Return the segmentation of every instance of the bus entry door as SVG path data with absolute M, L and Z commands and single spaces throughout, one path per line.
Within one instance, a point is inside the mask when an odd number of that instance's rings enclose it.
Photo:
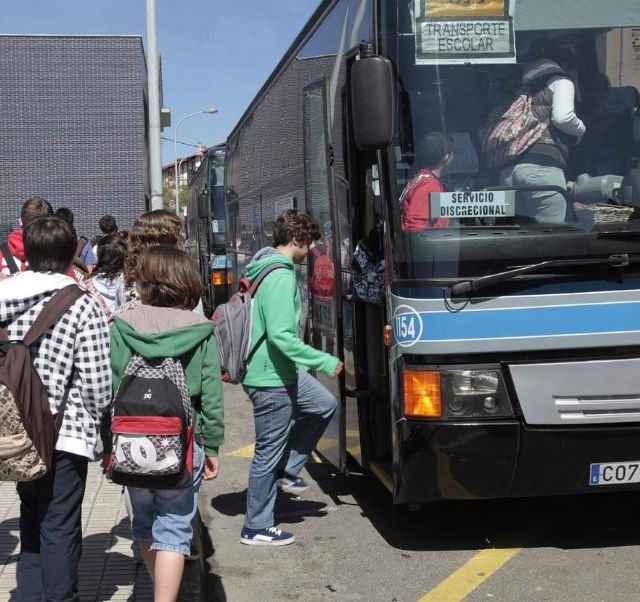
M 336 238 L 336 227 L 332 218 L 335 208 L 335 190 L 331 156 L 330 129 L 328 123 L 328 106 L 327 81 L 324 77 L 304 87 L 304 157 L 305 179 L 305 210 L 320 224 L 322 238 L 315 242 L 308 256 L 309 292 L 309 338 L 313 347 L 334 355 L 341 355 L 340 344 L 342 337 L 338 337 L 338 326 L 341 322 L 341 305 L 336 302 L 341 298 L 340 240 Z M 344 401 L 338 379 L 318 372 L 315 377 L 338 399 L 338 409 L 318 445 L 318 451 L 339 469 L 343 470 L 346 458 L 344 415 Z

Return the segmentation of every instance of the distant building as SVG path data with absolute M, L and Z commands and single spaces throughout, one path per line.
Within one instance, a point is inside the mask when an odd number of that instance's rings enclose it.
M 138 36 L 0 35 L 0 232 L 11 225 L 16 226 L 20 207 L 27 198 L 36 195 L 46 198 L 55 207 L 68 206 L 75 212 L 77 233 L 90 236 L 98 232 L 97 220 L 105 213 L 114 214 L 121 228 L 129 228 L 137 215 L 148 209 L 150 201 L 147 134 L 148 122 L 147 73 L 142 38 Z
M 188 185 L 191 178 L 197 171 L 205 157 L 208 150 L 206 146 L 201 146 L 198 150 L 188 155 L 178 157 L 178 185 L 180 190 L 185 189 Z M 162 166 L 163 187 L 173 192 L 175 185 L 175 163 L 171 162 Z

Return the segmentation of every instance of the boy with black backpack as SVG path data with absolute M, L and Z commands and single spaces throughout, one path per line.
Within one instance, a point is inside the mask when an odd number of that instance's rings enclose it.
M 153 246 L 143 251 L 138 260 L 136 271 L 136 287 L 142 303 L 117 315 L 113 320 L 111 335 L 111 360 L 115 396 L 109 417 L 111 437 L 104 441 L 107 464 L 112 481 L 126 486 L 133 511 L 132 531 L 153 582 L 156 602 L 173 601 L 177 595 L 185 559 L 189 555 L 192 535 L 192 520 L 196 513 L 198 489 L 202 479 L 214 479 L 218 473 L 218 450 L 223 441 L 223 403 L 219 361 L 213 323 L 193 312 L 202 295 L 202 284 L 196 267 L 183 251 L 168 246 Z
M 1 354 L 8 358 L 22 342 L 29 348 L 30 358 L 44 388 L 47 405 L 35 389 L 20 392 L 14 387 L 6 387 L 6 381 L 16 369 L 15 362 L 3 363 L 0 432 L 6 450 L 11 438 L 10 413 L 16 405 L 22 404 L 20 415 L 28 437 L 25 441 L 25 452 L 34 447 L 39 450 L 30 465 L 20 465 L 22 457 L 14 447 L 9 458 L 3 453 L 0 477 L 19 481 L 17 488 L 20 499 L 20 555 L 17 567 L 17 599 L 21 601 L 41 600 L 78 600 L 78 567 L 82 548 L 81 510 L 85 489 L 88 461 L 94 459 L 97 432 L 102 415 L 110 400 L 109 332 L 105 316 L 98 302 L 78 288 L 73 279 L 66 275 L 74 258 L 77 238 L 73 227 L 57 217 L 42 217 L 29 222 L 24 229 L 24 249 L 30 269 L 0 282 L 0 325 L 6 338 L 14 343 L 0 343 Z M 61 312 L 51 327 L 38 321 L 38 317 L 55 318 L 52 308 L 57 303 Z M 22 469 L 34 469 L 44 463 L 44 470 L 19 474 Z M 51 414 L 57 419 L 54 433 Z M 56 448 L 43 452 L 49 445 Z M 41 405 L 35 408 L 36 398 Z

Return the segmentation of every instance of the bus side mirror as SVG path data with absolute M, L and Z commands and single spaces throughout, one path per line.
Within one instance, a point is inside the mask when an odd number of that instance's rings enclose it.
M 353 129 L 355 144 L 360 150 L 367 151 L 383 149 L 392 143 L 394 136 L 394 99 L 393 68 L 389 60 L 379 56 L 366 55 L 353 63 L 351 69 L 351 100 Z

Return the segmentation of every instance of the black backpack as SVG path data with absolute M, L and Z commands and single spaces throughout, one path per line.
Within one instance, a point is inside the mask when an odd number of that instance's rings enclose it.
M 152 489 L 173 489 L 188 486 L 193 479 L 193 410 L 183 368 L 180 360 L 169 357 L 150 359 L 134 354 L 130 360 L 111 407 L 111 426 L 112 452 L 109 470 L 111 479 L 117 484 Z

